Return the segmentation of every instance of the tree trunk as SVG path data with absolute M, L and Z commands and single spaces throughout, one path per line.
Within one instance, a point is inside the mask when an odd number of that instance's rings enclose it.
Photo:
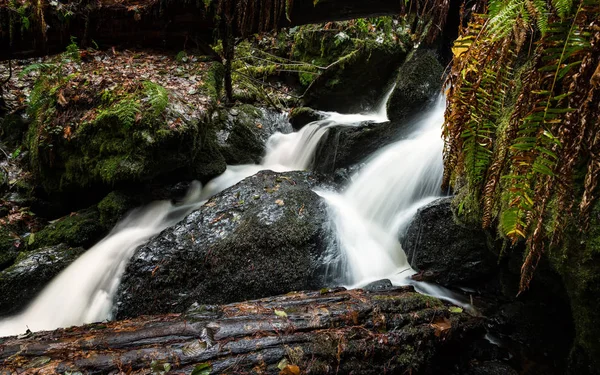
M 235 54 L 235 42 L 234 37 L 231 26 L 224 22 L 222 28 L 222 37 L 224 60 L 225 65 L 224 66 L 225 70 L 224 75 L 224 85 L 227 101 L 230 104 L 234 102 L 233 95 L 232 72 L 232 62 L 234 58 Z
M 12 50 L 13 58 L 21 58 L 61 52 L 74 36 L 81 46 L 85 47 L 98 45 L 108 47 L 116 45 L 162 47 L 174 50 L 205 47 L 207 41 L 211 42 L 216 24 L 212 6 L 208 12 L 203 1 L 178 1 L 148 0 L 136 1 L 134 6 L 120 1 L 102 0 L 90 0 L 51 2 L 47 0 L 27 1 L 28 7 L 20 8 L 7 1 L 0 1 L 0 61 L 10 58 Z M 397 14 L 401 13 L 403 1 L 393 0 L 321 0 L 317 2 L 310 0 L 295 0 L 286 2 L 293 5 L 289 14 L 281 14 L 275 22 L 279 27 L 286 27 L 306 24 L 355 18 Z
M 459 340 L 463 346 L 472 338 L 482 334 L 481 321 L 464 313 L 452 315 L 440 301 L 414 293 L 408 287 L 376 292 L 336 290 L 299 293 L 221 306 L 201 306 L 184 315 L 164 315 L 35 333 L 25 338 L 12 337 L 0 340 L 0 374 L 51 374 L 55 373 L 110 374 L 122 373 L 131 374 L 189 374 L 203 368 L 212 373 L 245 374 L 249 373 L 270 374 L 346 374 L 422 373 L 432 371 L 435 367 L 457 359 L 451 353 Z

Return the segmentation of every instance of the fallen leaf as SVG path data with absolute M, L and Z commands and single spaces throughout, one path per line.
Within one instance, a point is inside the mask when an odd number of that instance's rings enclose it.
M 440 337 L 451 329 L 451 324 L 450 320 L 444 317 L 442 318 L 438 318 L 430 325 L 435 331 L 435 335 L 436 337 Z
M 59 104 L 64 107 L 65 106 L 69 103 L 68 102 L 66 98 L 64 96 L 63 90 L 59 90 L 57 97 L 58 96 L 57 100 L 58 104 Z
M 282 375 L 298 375 L 300 374 L 300 370 L 298 366 L 294 365 L 288 365 L 282 370 L 281 370 L 279 374 Z
M 280 206 L 284 206 L 284 201 L 280 199 L 279 199 L 275 201 L 276 204 Z

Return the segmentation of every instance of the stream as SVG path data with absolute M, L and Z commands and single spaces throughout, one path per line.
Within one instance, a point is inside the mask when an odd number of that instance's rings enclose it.
M 410 136 L 385 147 L 369 158 L 361 169 L 353 175 L 341 194 L 323 190 L 316 191 L 328 202 L 331 219 L 337 234 L 339 253 L 332 256 L 329 272 L 334 273 L 349 287 L 359 287 L 374 281 L 387 278 L 395 285 L 413 284 L 419 292 L 434 295 L 464 306 L 464 301 L 443 288 L 431 284 L 417 283 L 407 277 L 415 273 L 408 263 L 398 238 L 418 209 L 440 196 L 440 186 L 443 169 L 442 162 L 443 143 L 440 134 L 446 100 L 440 96 L 432 107 L 407 126 L 414 130 Z M 166 201 L 155 202 L 130 213 L 102 240 L 56 277 L 30 304 L 21 314 L 0 321 L 0 336 L 19 334 L 28 329 L 32 331 L 47 330 L 110 319 L 114 297 L 129 260 L 138 247 L 163 230 L 175 224 L 197 209 L 212 196 L 261 170 L 269 169 L 278 172 L 310 169 L 319 143 L 331 127 L 358 127 L 366 123 L 377 124 L 387 121 L 386 104 L 392 92 L 392 87 L 377 107 L 370 113 L 345 115 L 332 112 L 322 112 L 323 119 L 310 123 L 297 132 L 287 134 L 275 133 L 267 140 L 265 156 L 260 164 L 228 166 L 226 171 L 203 187 L 198 183 L 193 183 L 183 201 L 176 204 Z

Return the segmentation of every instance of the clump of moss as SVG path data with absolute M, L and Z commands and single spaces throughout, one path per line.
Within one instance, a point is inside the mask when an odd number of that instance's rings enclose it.
M 100 216 L 100 223 L 106 228 L 110 228 L 116 224 L 116 223 L 127 211 L 140 204 L 141 202 L 122 192 L 118 191 L 113 191 L 106 196 L 103 200 L 99 202 L 97 206 Z
M 13 264 L 18 255 L 17 240 L 10 230 L 8 225 L 0 225 L 0 270 L 4 269 L 9 266 Z
M 27 249 L 29 250 L 61 244 L 65 244 L 72 247 L 90 247 L 102 237 L 108 229 L 102 225 L 100 219 L 100 214 L 94 207 L 57 220 L 38 232 L 31 234 L 28 242 Z

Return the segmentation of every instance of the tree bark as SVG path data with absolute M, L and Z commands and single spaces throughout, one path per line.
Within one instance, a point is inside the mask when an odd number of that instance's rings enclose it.
M 195 369 L 207 368 L 212 373 L 245 374 L 249 373 L 272 374 L 343 374 L 424 373 L 458 358 L 451 353 L 460 339 L 462 345 L 483 332 L 480 320 L 465 313 L 452 315 L 439 300 L 415 294 L 409 287 L 376 292 L 336 290 L 293 293 L 283 296 L 221 306 L 205 306 L 197 308 L 184 315 L 179 314 L 149 317 L 36 333 L 24 338 L 11 337 L 0 340 L 0 374 L 49 374 L 53 373 L 112 374 L 120 373 L 133 374 L 190 374 Z
M 62 1 L 51 4 L 49 0 L 41 0 L 41 8 L 37 1 L 29 1 L 25 13 L 7 1 L 0 1 L 0 60 L 5 60 L 11 57 L 11 51 L 14 58 L 21 58 L 61 52 L 74 36 L 83 47 L 97 45 L 108 47 L 116 45 L 152 47 L 157 48 L 163 47 L 173 50 L 180 50 L 188 48 L 203 48 L 212 41 L 213 33 L 216 26 L 214 14 L 207 11 L 203 1 L 178 1 L 148 0 L 136 1 L 134 6 L 126 2 L 107 0 Z M 396 14 L 401 12 L 403 2 L 396 0 L 321 0 L 317 2 L 310 0 L 294 0 L 289 20 L 286 14 L 282 14 L 276 24 L 280 27 L 289 27 L 303 24 Z

